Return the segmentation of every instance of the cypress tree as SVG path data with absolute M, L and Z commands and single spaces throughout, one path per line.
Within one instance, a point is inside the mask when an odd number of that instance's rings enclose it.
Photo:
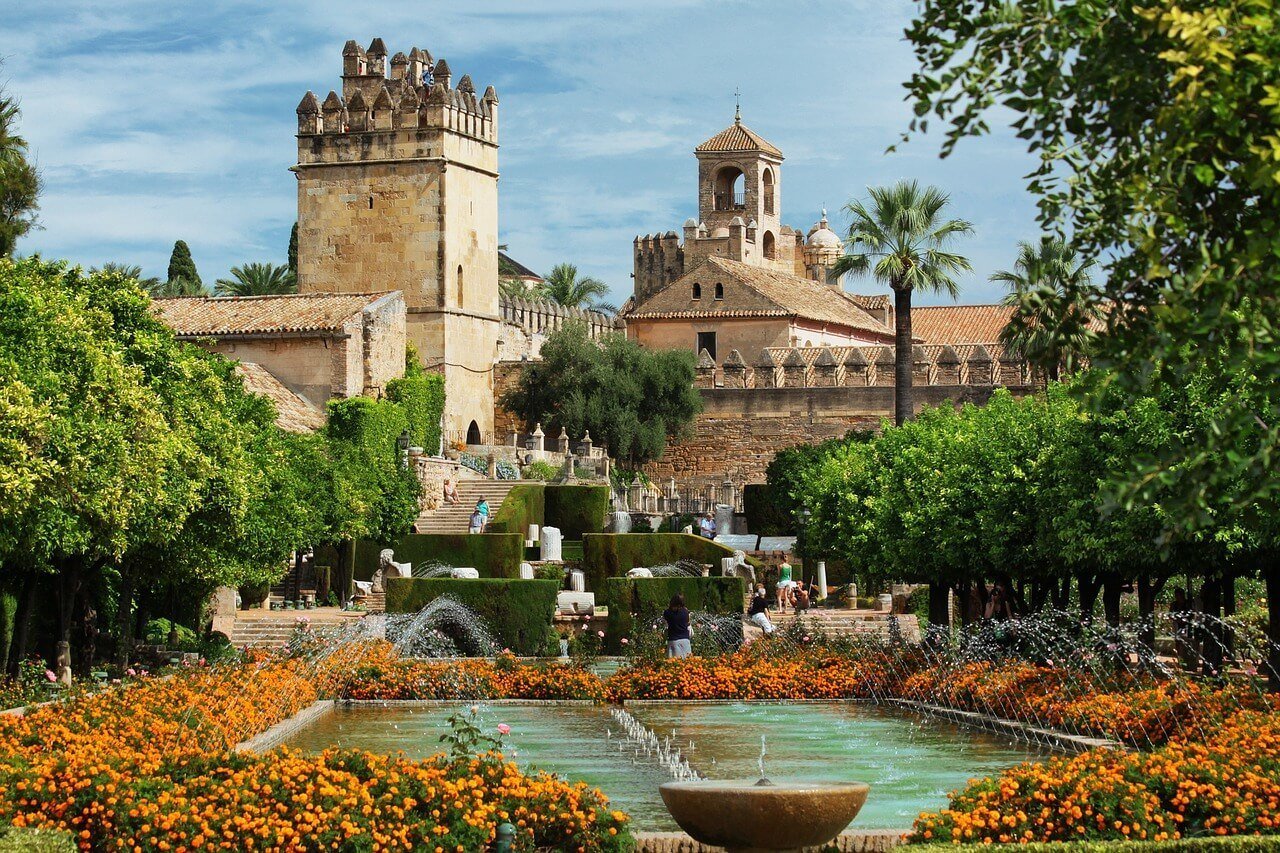
M 167 274 L 168 280 L 182 279 L 202 286 L 202 281 L 199 275 L 187 244 L 182 240 L 177 240 L 171 254 Z
M 297 272 L 298 225 L 296 221 L 292 227 L 288 245 L 287 262 L 289 270 L 296 278 Z

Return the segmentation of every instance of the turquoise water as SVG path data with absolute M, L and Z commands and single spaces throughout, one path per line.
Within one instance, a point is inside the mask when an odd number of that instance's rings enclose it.
M 761 734 L 766 734 L 765 771 L 773 779 L 794 778 L 865 781 L 871 785 L 869 800 L 852 826 L 860 828 L 909 828 L 917 813 L 944 807 L 948 793 L 976 777 L 992 774 L 1043 753 L 992 736 L 938 720 L 865 704 L 829 703 L 792 705 L 738 703 L 730 704 L 629 706 L 630 713 L 660 736 L 680 745 L 693 768 L 708 779 L 756 778 Z M 623 740 L 607 708 L 587 706 L 481 705 L 481 725 L 494 734 L 500 722 L 513 728 L 505 740 L 507 754 L 525 768 L 534 767 L 602 788 L 614 804 L 632 814 L 637 829 L 659 831 L 677 828 L 661 804 L 658 785 L 671 778 L 655 759 L 639 754 Z M 457 707 L 361 707 L 341 709 L 296 734 L 288 745 L 313 752 L 337 745 L 420 759 L 440 751 L 439 736 L 448 729 L 445 720 Z

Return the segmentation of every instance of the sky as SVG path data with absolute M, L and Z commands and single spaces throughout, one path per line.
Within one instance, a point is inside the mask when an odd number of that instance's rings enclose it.
M 916 68 L 902 31 L 915 4 L 899 0 L 756 2 L 752 0 L 612 0 L 420 2 L 176 2 L 73 0 L 36 4 L 0 0 L 0 80 L 22 104 L 22 125 L 46 184 L 39 213 L 42 229 L 19 243 L 19 251 L 94 265 L 109 261 L 141 265 L 146 274 L 163 277 L 174 240 L 186 239 L 205 282 L 226 276 L 230 265 L 254 261 L 283 262 L 295 213 L 296 107 L 304 92 L 340 89 L 342 45 L 352 37 L 365 46 L 378 35 L 392 53 L 418 46 L 448 60 L 455 80 L 469 73 L 480 91 L 492 83 L 500 95 L 500 239 L 515 259 L 542 273 L 564 260 L 608 284 L 618 305 L 631 293 L 631 240 L 646 233 L 675 230 L 696 213 L 696 145 L 733 122 L 735 88 L 741 91 L 743 122 L 782 150 L 781 211 L 784 223 L 808 230 L 825 204 L 836 231 L 848 224 L 841 207 L 873 186 L 913 177 L 951 193 L 954 215 L 973 221 L 975 234 L 956 246 L 975 267 L 961 278 L 961 303 L 995 301 L 1004 291 L 986 280 L 992 271 L 1012 266 L 1017 240 L 1035 239 L 1034 205 L 1022 178 L 1034 165 L 1021 144 L 1006 130 L 965 142 L 948 160 L 938 159 L 940 135 L 921 136 L 887 154 L 911 120 L 902 85 Z M 848 288 L 863 293 L 885 292 L 872 281 L 856 281 Z M 945 304 L 949 297 L 920 294 L 916 304 Z

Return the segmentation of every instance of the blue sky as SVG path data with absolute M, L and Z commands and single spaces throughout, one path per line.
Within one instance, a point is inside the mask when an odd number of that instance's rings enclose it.
M 651 0 L 641 3 L 604 0 L 379 3 L 343 2 L 168 2 L 63 0 L 39 5 L 0 0 L 6 26 L 0 33 L 1 78 L 23 104 L 23 126 L 46 181 L 39 230 L 18 248 L 89 265 L 112 261 L 141 264 L 148 274 L 163 276 L 173 241 L 185 238 L 207 283 L 236 263 L 264 260 L 282 263 L 295 213 L 295 107 L 307 88 L 322 96 L 339 85 L 342 44 L 382 36 L 391 53 L 417 45 L 447 59 L 456 79 L 469 72 L 479 89 L 494 83 L 500 96 L 500 237 L 513 256 L 540 272 L 565 259 L 609 284 L 619 304 L 630 291 L 631 240 L 638 234 L 676 229 L 696 211 L 694 146 L 732 121 L 734 87 L 741 88 L 744 122 L 783 150 L 782 209 L 784 222 L 807 230 L 825 203 L 837 225 L 844 222 L 838 208 L 869 186 L 912 176 L 951 192 L 955 214 L 973 220 L 977 234 L 962 245 L 976 269 L 963 279 L 961 302 L 994 301 L 1003 291 L 985 280 L 993 270 L 1011 266 L 1016 241 L 1035 237 L 1034 206 L 1022 183 L 1033 162 L 1008 131 L 968 142 L 951 159 L 938 160 L 938 137 L 923 137 L 886 155 L 910 119 L 901 84 L 916 67 L 901 33 L 914 5 L 906 2 L 792 2 Z M 869 281 L 850 289 L 878 292 Z M 948 301 L 922 295 L 920 303 Z

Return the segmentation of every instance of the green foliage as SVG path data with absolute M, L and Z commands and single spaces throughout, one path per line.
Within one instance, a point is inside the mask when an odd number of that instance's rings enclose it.
M 197 640 L 195 633 L 189 628 L 164 618 L 158 618 L 147 622 L 143 630 L 143 637 L 148 643 L 167 645 L 171 634 L 176 633 L 177 647 L 193 647 Z
M 843 438 L 831 439 L 815 444 L 804 444 L 778 451 L 765 469 L 766 483 L 764 487 L 752 487 L 757 503 L 756 512 L 761 515 L 760 522 L 767 524 L 772 520 L 770 531 L 755 528 L 750 516 L 752 509 L 747 505 L 749 529 L 761 535 L 794 535 L 798 533 L 800 514 L 803 508 L 802 486 L 810 481 L 815 471 L 838 449 L 851 442 L 866 442 L 875 438 L 875 431 L 854 430 L 847 433 Z
M 636 639 L 638 621 L 643 624 L 661 614 L 668 606 L 672 597 L 678 593 L 683 595 L 688 609 L 692 611 L 704 611 L 715 614 L 739 614 L 743 613 L 746 588 L 743 578 L 706 577 L 638 578 L 613 577 L 605 580 L 600 588 L 602 601 L 609 609 L 606 634 L 606 649 L 611 654 L 618 654 L 625 650 L 621 638 Z
M 485 734 L 478 724 L 479 714 L 478 710 L 473 706 L 468 712 L 457 711 L 446 720 L 451 730 L 439 736 L 439 742 L 448 745 L 450 758 L 455 761 L 468 761 L 490 752 L 501 750 L 502 741 Z
M 518 578 L 519 562 L 523 559 L 524 533 L 489 533 L 480 534 L 411 534 L 391 540 L 363 540 L 357 543 L 355 561 L 355 578 L 369 579 L 377 569 L 380 551 L 387 547 L 393 548 L 396 561 L 417 565 L 435 563 L 456 567 L 474 567 L 486 578 Z
M 543 346 L 541 360 L 525 364 L 515 386 L 502 396 L 501 404 L 528 424 L 541 422 L 549 434 L 557 434 L 562 427 L 576 439 L 589 430 L 596 444 L 608 446 L 610 455 L 634 467 L 661 457 L 668 438 L 684 434 L 701 408 L 701 400 L 694 386 L 695 358 L 691 351 L 649 351 L 620 334 L 607 334 L 601 342 L 592 340 L 584 323 L 573 322 L 552 334 Z
M 75 853 L 79 849 L 76 844 L 74 835 L 69 832 L 59 830 L 10 827 L 0 828 L 0 853 Z
M 21 113 L 16 99 L 0 90 L 0 258 L 12 255 L 17 241 L 35 227 L 41 181 L 35 166 L 30 159 L 27 141 L 16 132 Z
M 585 534 L 601 532 L 604 528 L 609 507 L 609 490 L 608 486 L 558 485 L 548 485 L 544 487 L 545 495 L 544 525 L 559 528 L 566 540 L 581 540 Z
M 410 434 L 411 444 L 422 447 L 428 453 L 436 453 L 441 444 L 441 420 L 445 403 L 444 378 L 442 374 L 426 373 L 414 360 L 414 367 L 407 368 L 405 377 L 392 380 L 387 384 L 387 398 L 400 406 L 404 414 Z
M 490 533 L 516 533 L 523 540 L 530 524 L 542 525 L 545 514 L 545 488 L 540 484 L 526 484 L 522 483 L 512 487 L 499 508 L 493 515 L 486 529 Z
M 406 532 L 417 518 L 420 486 L 415 475 L 401 466 L 398 439 L 408 427 L 408 419 L 403 409 L 393 402 L 357 397 L 329 402 L 326 431 L 332 467 L 334 501 L 330 508 L 332 541 L 348 541 L 365 538 L 387 541 Z
M 486 578 L 467 580 L 440 578 L 392 578 L 387 581 L 386 605 L 388 613 L 416 613 L 436 598 L 445 595 L 474 610 L 485 622 L 493 635 L 504 647 L 521 656 L 538 656 L 546 646 L 549 635 L 553 633 L 552 623 L 559 584 L 552 581 L 503 578 Z
M 166 281 L 182 281 L 189 282 L 203 291 L 204 287 L 187 244 L 182 240 L 177 240 L 174 245 L 167 269 Z
M 612 313 L 617 310 L 615 306 L 602 300 L 609 292 L 607 285 L 597 279 L 587 276 L 579 276 L 577 267 L 569 262 L 555 265 L 540 287 L 539 294 L 563 306 Z
M 748 528 L 753 534 L 771 536 L 795 535 L 796 521 L 794 515 L 788 512 L 775 497 L 774 487 L 766 484 L 747 484 L 743 490 L 744 513 Z
M 697 535 L 680 533 L 655 533 L 603 534 L 598 533 L 583 535 L 583 565 L 588 589 L 601 590 L 606 579 L 623 575 L 632 568 L 673 564 L 679 560 L 684 559 L 717 567 L 720 559 L 733 556 L 732 549 Z
M 522 479 L 533 480 L 550 481 L 556 478 L 560 473 L 561 469 L 554 465 L 543 460 L 536 460 L 523 467 L 521 474 Z
M 972 225 L 965 220 L 943 218 L 950 198 L 935 187 L 920 188 L 916 181 L 900 181 L 893 186 L 868 188 L 872 206 L 853 200 L 844 208 L 851 218 L 846 242 L 850 252 L 839 259 L 830 272 L 833 281 L 847 274 L 868 274 L 894 291 L 895 301 L 895 422 L 900 425 L 912 417 L 911 376 L 914 338 L 912 334 L 911 301 L 913 291 L 942 292 L 954 297 L 959 294 L 954 275 L 972 269 L 967 259 L 945 249 L 955 237 L 972 233 Z
M 298 233 L 298 224 L 296 220 L 291 229 L 290 234 L 287 251 L 287 267 L 289 271 L 296 279 L 297 273 Z
M 230 271 L 231 279 L 218 279 L 215 284 L 215 292 L 222 296 L 258 296 L 297 293 L 296 274 L 287 266 L 279 266 L 266 262 L 253 262 L 238 266 L 233 266 Z
M 1178 5 L 1156 0 L 1117 4 L 1101 0 L 1076 0 L 1047 9 L 1039 0 L 928 0 L 906 32 L 921 66 L 907 86 L 917 115 L 911 128 L 923 132 L 930 120 L 945 124 L 944 157 L 966 136 L 984 134 L 992 107 L 1001 107 L 1040 164 L 1028 179 L 1045 231 L 1070 234 L 1082 256 L 1105 259 L 1106 280 L 1100 294 L 1072 294 L 1100 301 L 1111 310 L 1090 362 L 1133 400 L 1201 383 L 1208 399 L 1230 400 L 1158 452 L 1136 456 L 1120 472 L 1124 502 L 1160 500 L 1172 530 L 1211 527 L 1222 522 L 1222 511 L 1249 515 L 1260 501 L 1275 502 L 1280 483 L 1270 472 L 1280 442 L 1280 350 L 1271 345 L 1280 326 L 1280 304 L 1274 299 L 1280 201 L 1280 108 L 1280 37 L 1274 0 L 1204 0 Z

